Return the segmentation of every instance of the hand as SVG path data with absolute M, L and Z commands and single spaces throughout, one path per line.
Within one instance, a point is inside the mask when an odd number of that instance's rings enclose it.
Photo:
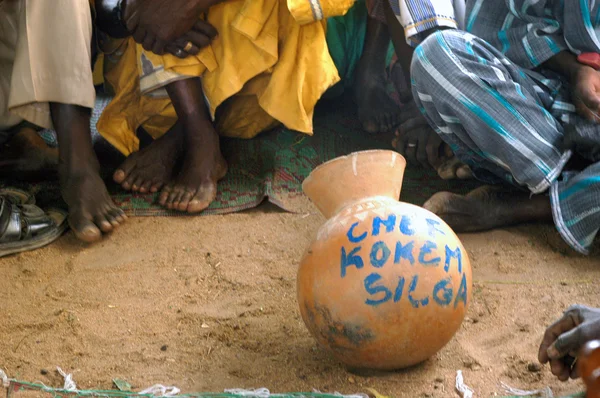
M 539 349 L 538 360 L 543 364 L 550 362 L 551 369 L 552 373 L 562 381 L 578 377 L 576 369 L 573 365 L 581 347 L 588 342 L 600 338 L 600 309 L 592 308 L 580 305 L 574 305 L 565 312 L 563 317 L 550 326 L 546 331 Z
M 600 119 L 598 115 L 600 112 L 600 73 L 590 67 L 581 67 L 576 75 L 572 90 L 573 98 L 578 114 L 590 121 L 600 123 Z
M 195 24 L 191 31 L 190 31 L 166 46 L 165 51 L 183 59 L 191 55 L 197 55 L 201 49 L 209 45 L 219 32 L 209 23 L 203 20 L 198 20 Z M 191 47 L 187 46 L 191 42 Z M 187 50 L 185 46 L 189 47 Z
M 407 161 L 413 164 L 420 164 L 426 168 L 431 167 L 437 170 L 447 159 L 448 155 L 446 146 L 439 136 L 430 126 L 413 101 L 409 101 L 406 108 L 402 110 L 400 125 L 393 143 L 394 148 L 407 159 Z
M 124 19 L 128 29 L 132 33 L 136 42 L 142 44 L 145 50 L 153 52 L 160 55 L 164 54 L 164 50 L 167 45 L 190 31 L 198 20 L 201 13 L 207 11 L 209 7 L 217 2 L 217 0 L 127 0 L 124 9 Z

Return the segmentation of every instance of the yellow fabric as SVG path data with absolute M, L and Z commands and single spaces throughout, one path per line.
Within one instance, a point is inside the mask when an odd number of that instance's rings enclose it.
M 324 21 L 300 25 L 291 14 L 286 0 L 229 0 L 210 9 L 206 18 L 219 31 L 219 36 L 197 55 L 182 60 L 169 54 L 161 56 L 145 51 L 131 39 L 109 44 L 110 50 L 104 57 L 105 80 L 116 96 L 103 113 L 98 125 L 99 132 L 118 149 L 126 155 L 139 149 L 139 142 L 134 132 L 141 124 L 155 139 L 164 133 L 176 122 L 176 115 L 164 88 L 168 83 L 192 77 L 201 77 L 205 95 L 220 134 L 233 137 L 250 138 L 282 122 L 288 128 L 309 134 L 313 131 L 312 119 L 316 102 L 327 89 L 339 81 L 339 75 L 327 49 Z
M 302 25 L 325 19 L 332 17 L 344 15 L 354 4 L 355 0 L 287 0 L 289 10 L 297 22 Z

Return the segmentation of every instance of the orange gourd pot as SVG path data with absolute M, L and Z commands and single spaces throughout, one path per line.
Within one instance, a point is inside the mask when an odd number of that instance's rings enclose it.
M 385 150 L 359 152 L 332 160 L 316 168 L 303 183 L 303 190 L 327 219 L 303 257 L 299 269 L 297 283 L 299 305 L 302 317 L 311 334 L 339 360 L 352 368 L 394 370 L 417 364 L 433 356 L 451 340 L 461 325 L 471 299 L 472 283 L 471 268 L 467 253 L 457 236 L 439 217 L 420 207 L 398 201 L 400 194 L 406 162 L 400 154 Z

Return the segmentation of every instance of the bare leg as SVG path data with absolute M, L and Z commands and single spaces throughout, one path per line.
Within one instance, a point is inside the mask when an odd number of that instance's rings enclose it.
M 538 195 L 530 197 L 529 193 L 503 187 L 483 186 L 463 196 L 447 192 L 441 192 L 434 195 L 425 203 L 423 207 L 439 216 L 452 228 L 457 232 L 475 232 L 524 223 L 541 222 L 552 223 L 552 211 L 549 197 L 542 195 Z
M 32 127 L 27 126 L 20 129 L 11 139 L 7 144 L 0 149 L 0 175 L 14 177 L 23 179 L 36 178 L 46 178 L 56 174 L 58 165 L 58 149 L 50 148 Z
M 127 158 L 115 172 L 113 176 L 114 181 L 121 184 L 122 188 L 126 190 L 138 191 L 143 193 L 150 192 L 156 192 L 173 179 L 173 171 L 176 164 L 180 158 L 183 152 L 184 138 L 184 132 L 183 127 L 179 121 L 175 126 L 161 137 L 154 141 L 147 147 L 137 152 L 131 154 Z
M 224 177 L 227 171 L 227 164 L 220 151 L 219 137 L 211 121 L 209 113 L 204 101 L 202 86 L 199 78 L 193 78 L 173 83 L 167 86 L 167 90 L 172 100 L 180 122 L 183 128 L 183 140 L 185 151 L 181 170 L 175 180 L 164 187 L 159 198 L 160 204 L 170 209 L 195 213 L 205 210 L 216 197 L 217 189 L 217 182 Z
M 388 95 L 386 88 L 386 57 L 390 42 L 387 26 L 373 18 L 368 18 L 364 50 L 358 65 L 355 85 L 355 99 L 358 105 L 358 116 L 364 130 L 370 133 L 388 132 L 395 128 L 399 121 L 400 115 L 400 109 Z
M 90 127 L 90 110 L 79 106 L 51 103 L 50 108 L 59 143 L 59 162 L 58 169 L 62 195 L 69 208 L 69 224 L 78 238 L 86 242 L 98 241 L 104 233 L 110 232 L 126 220 L 124 212 L 115 206 L 99 173 L 99 164 L 92 146 Z

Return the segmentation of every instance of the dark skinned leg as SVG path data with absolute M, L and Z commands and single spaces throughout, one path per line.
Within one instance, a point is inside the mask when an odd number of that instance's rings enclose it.
M 532 196 L 528 193 L 504 187 L 483 186 L 463 196 L 447 192 L 441 192 L 434 195 L 425 203 L 423 207 L 439 216 L 452 228 L 457 232 L 475 232 L 519 224 L 540 222 L 549 223 L 553 222 L 550 200 L 547 195 L 538 195 Z
M 227 171 L 227 164 L 220 151 L 219 137 L 214 127 L 204 100 L 202 85 L 199 78 L 193 78 L 169 84 L 167 90 L 174 106 L 183 130 L 183 141 L 185 150 L 181 169 L 175 180 L 164 187 L 159 198 L 160 204 L 170 209 L 195 213 L 205 210 L 216 197 L 217 189 L 217 182 L 224 177 Z
M 370 133 L 389 132 L 399 123 L 400 111 L 398 107 L 388 95 L 386 88 L 387 83 L 386 74 L 386 57 L 390 42 L 387 26 L 373 18 L 368 17 L 364 50 L 358 65 L 355 86 L 355 99 L 358 106 L 358 116 L 364 130 Z
M 397 87 L 403 86 L 407 87 L 411 87 L 410 80 L 410 73 L 412 58 L 414 51 L 412 47 L 407 44 L 403 28 L 397 18 L 388 1 L 384 1 L 384 7 L 388 31 L 398 59 L 398 62 L 404 72 L 402 77 L 405 79 L 404 83 L 398 82 L 394 82 Z
M 184 131 L 181 122 L 177 122 L 170 130 L 161 137 L 157 139 L 145 148 L 128 156 L 127 158 L 115 172 L 113 176 L 114 181 L 121 184 L 122 188 L 126 190 L 138 191 L 142 193 L 153 192 L 158 192 L 162 187 L 173 179 L 173 169 L 183 153 L 184 135 Z
M 26 126 L 19 129 L 6 145 L 0 147 L 0 176 L 23 179 L 27 179 L 50 178 L 56 175 L 58 163 L 58 150 L 49 147 L 39 135 L 36 130 L 29 126 Z
M 99 165 L 92 145 L 90 127 L 90 110 L 79 106 L 51 103 L 50 108 L 55 129 L 57 133 L 59 148 L 59 161 L 58 165 L 60 184 L 63 197 L 69 208 L 69 223 L 75 234 L 81 240 L 87 242 L 94 242 L 101 238 L 102 232 L 106 233 L 110 232 L 126 220 L 124 212 L 115 206 L 99 173 Z

